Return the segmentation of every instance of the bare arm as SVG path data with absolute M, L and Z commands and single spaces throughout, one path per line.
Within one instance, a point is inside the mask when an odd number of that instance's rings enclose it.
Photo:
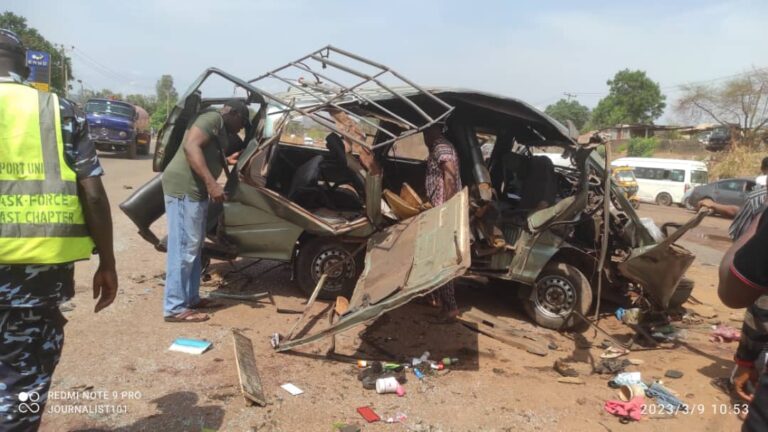
M 223 202 L 225 197 L 223 189 L 217 182 L 208 168 L 203 153 L 203 148 L 211 142 L 209 135 L 196 126 L 192 126 L 183 144 L 183 148 L 191 169 L 196 174 L 202 179 L 210 196 L 211 200 L 218 202 Z
M 93 278 L 93 291 L 94 299 L 99 298 L 94 311 L 98 312 L 111 304 L 116 297 L 118 285 L 113 247 L 113 232 L 110 205 L 100 177 L 88 177 L 78 180 L 78 192 L 83 209 L 86 224 L 90 235 L 95 243 L 99 256 L 99 266 Z
M 719 269 L 719 276 L 718 295 L 721 301 L 727 306 L 733 308 L 743 308 L 752 304 L 763 293 L 756 289 L 746 284 L 732 273 L 731 268 L 735 253 L 755 234 L 760 218 L 756 216 L 743 235 L 736 240 L 725 254 L 721 262 Z
M 702 199 L 698 204 L 697 208 L 706 207 L 711 209 L 715 212 L 721 215 L 732 219 L 736 216 L 740 209 L 739 206 L 720 204 L 715 202 L 710 199 Z

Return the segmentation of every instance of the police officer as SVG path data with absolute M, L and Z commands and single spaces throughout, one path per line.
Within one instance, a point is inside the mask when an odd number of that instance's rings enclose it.
M 88 259 L 95 248 L 99 255 L 99 266 L 92 279 L 96 313 L 111 304 L 116 296 L 117 288 L 110 208 L 100 177 L 103 172 L 89 138 L 87 125 L 81 113 L 69 102 L 51 93 L 38 91 L 23 82 L 29 72 L 25 64 L 25 50 L 18 36 L 12 32 L 0 28 L 0 431 L 35 431 L 39 427 L 54 369 L 58 362 L 63 344 L 63 327 L 66 321 L 58 306 L 74 295 L 74 262 Z

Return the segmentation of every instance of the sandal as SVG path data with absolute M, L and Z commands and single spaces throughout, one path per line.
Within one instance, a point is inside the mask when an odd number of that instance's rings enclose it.
M 194 305 L 187 307 L 190 309 L 211 309 L 223 307 L 225 305 L 218 303 L 213 300 L 207 298 L 203 298 Z
M 210 318 L 208 314 L 192 311 L 194 310 L 186 310 L 182 312 L 174 315 L 164 317 L 164 322 L 179 323 L 187 322 L 190 323 L 203 322 L 208 320 Z

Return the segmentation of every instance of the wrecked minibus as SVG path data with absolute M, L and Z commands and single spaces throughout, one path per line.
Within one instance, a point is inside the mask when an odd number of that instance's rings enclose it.
M 288 347 L 310 342 L 372 319 L 461 276 L 479 276 L 503 282 L 516 291 L 528 315 L 540 326 L 562 330 L 576 327 L 596 302 L 598 284 L 602 286 L 601 297 L 659 311 L 684 302 L 693 286 L 682 277 L 695 256 L 674 242 L 703 219 L 702 213 L 667 236 L 655 237 L 605 171 L 605 162 L 594 151 L 601 139 L 582 146 L 566 127 L 521 100 L 471 90 L 427 88 L 415 84 L 388 67 L 330 45 L 247 82 L 217 69 L 207 69 L 180 99 L 159 134 L 153 169 L 161 172 L 181 143 L 188 123 L 202 110 L 215 108 L 230 98 L 204 94 L 205 84 L 213 77 L 234 86 L 253 112 L 252 128 L 245 133 L 246 147 L 226 181 L 228 201 L 210 209 L 204 256 L 217 259 L 254 258 L 290 262 L 294 278 L 303 291 L 326 299 L 345 298 L 340 318 L 330 327 L 292 342 Z M 460 177 L 466 188 L 443 205 L 432 209 L 424 195 L 426 149 L 421 132 L 434 124 L 440 124 L 460 156 Z M 121 209 L 138 225 L 140 235 L 162 252 L 165 244 L 150 228 L 164 213 L 159 175 L 121 204 Z M 283 140 L 285 129 L 300 127 L 325 136 L 325 145 L 307 145 Z M 571 166 L 555 166 L 541 151 L 556 151 L 572 161 Z M 608 247 L 603 267 L 599 265 L 602 244 Z

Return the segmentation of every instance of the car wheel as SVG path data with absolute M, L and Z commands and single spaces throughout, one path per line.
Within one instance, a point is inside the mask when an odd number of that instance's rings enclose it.
M 149 153 L 149 144 L 148 144 L 138 147 L 137 153 L 140 155 L 148 155 Z
M 695 207 L 691 204 L 690 199 L 690 197 L 689 197 L 684 200 L 683 205 L 686 209 L 691 211 L 695 210 Z
M 363 268 L 363 253 L 359 253 L 357 257 L 352 257 L 356 244 L 345 244 L 335 239 L 319 237 L 311 239 L 300 245 L 297 260 L 297 277 L 300 288 L 310 297 L 323 273 L 330 271 L 324 286 L 318 295 L 319 298 L 332 300 L 339 296 L 350 297 Z M 337 264 L 345 260 L 344 264 Z
M 524 303 L 527 314 L 539 325 L 546 328 L 558 330 L 564 330 L 584 327 L 586 323 L 578 317 L 573 314 L 574 310 L 586 316 L 592 304 L 593 299 L 592 290 L 589 281 L 580 270 L 569 264 L 552 262 L 543 269 L 534 286 L 531 294 Z
M 671 206 L 673 202 L 673 200 L 670 194 L 665 192 L 661 192 L 663 193 L 658 194 L 655 201 L 658 205 L 663 206 Z
M 675 309 L 680 307 L 690 298 L 695 284 L 693 280 L 685 277 L 684 276 L 678 284 L 676 289 L 669 301 L 668 305 L 668 309 Z

